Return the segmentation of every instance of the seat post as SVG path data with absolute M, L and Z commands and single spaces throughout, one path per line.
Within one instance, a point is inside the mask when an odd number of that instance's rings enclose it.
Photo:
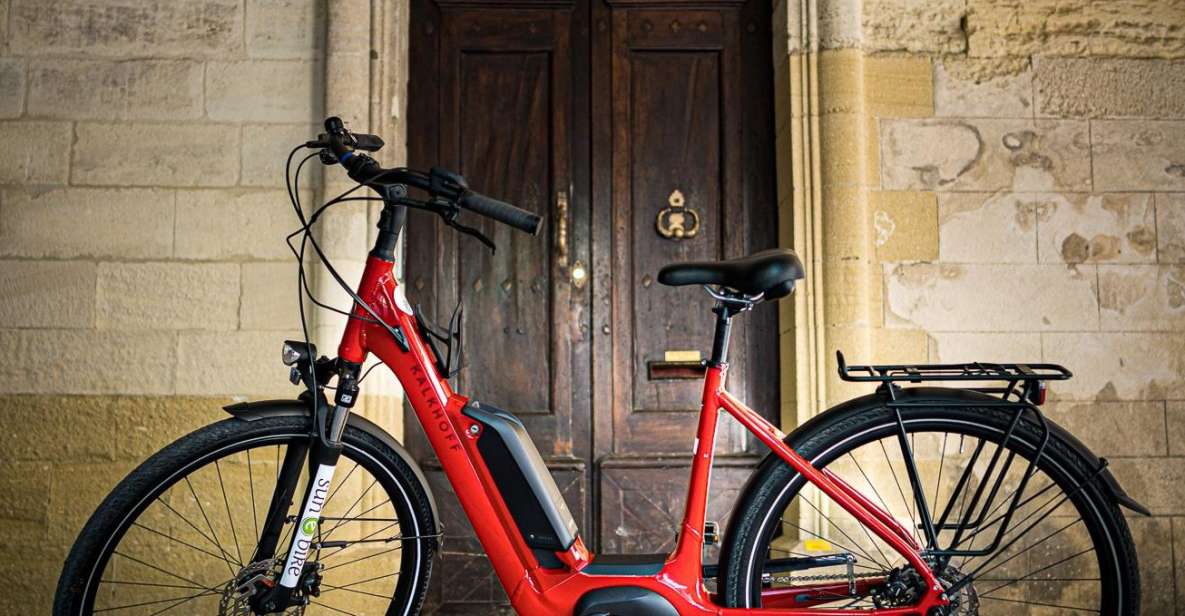
M 738 311 L 726 301 L 719 301 L 712 310 L 716 317 L 715 332 L 711 357 L 709 361 L 709 366 L 720 366 L 727 363 L 728 348 L 730 339 L 731 319 Z

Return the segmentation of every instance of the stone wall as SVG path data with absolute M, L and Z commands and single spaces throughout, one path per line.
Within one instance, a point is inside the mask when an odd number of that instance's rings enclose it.
M 295 225 L 282 180 L 282 162 L 292 146 L 308 138 L 322 114 L 325 5 L 317 0 L 205 0 L 160 3 L 135 0 L 0 0 L 0 290 L 0 489 L 8 495 L 0 505 L 0 519 L 10 531 L 0 569 L 8 587 L 0 598 L 0 614 L 46 614 L 63 557 L 83 522 L 120 477 L 164 443 L 221 415 L 219 407 L 235 395 L 293 395 L 278 360 L 279 341 L 298 332 L 293 262 L 282 239 Z
M 866 390 L 835 379 L 833 352 L 843 348 L 853 361 L 1048 361 L 1066 364 L 1077 377 L 1054 387 L 1047 413 L 1109 459 L 1118 479 L 1156 514 L 1153 518 L 1129 517 L 1140 551 L 1148 615 L 1185 611 L 1185 568 L 1173 558 L 1185 549 L 1185 449 L 1178 444 L 1185 431 L 1185 148 L 1185 2 L 1054 2 L 876 0 L 803 3 L 787 0 L 785 46 L 776 60 L 791 92 L 780 112 L 779 153 L 787 165 L 808 167 L 783 173 L 783 211 L 794 220 L 783 239 L 809 255 L 811 271 L 820 277 L 783 317 L 787 353 L 797 361 L 785 421 L 797 421 L 836 401 Z M 802 143 L 801 131 L 816 130 L 815 142 Z

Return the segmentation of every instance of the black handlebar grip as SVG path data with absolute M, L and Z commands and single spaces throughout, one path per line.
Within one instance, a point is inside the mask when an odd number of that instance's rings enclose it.
M 541 217 L 504 202 L 471 191 L 465 193 L 457 202 L 460 207 L 503 223 L 533 235 L 537 234 L 541 225 Z

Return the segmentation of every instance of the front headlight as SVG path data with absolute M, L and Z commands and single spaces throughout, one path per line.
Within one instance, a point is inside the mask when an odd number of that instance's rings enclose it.
M 312 345 L 301 341 L 285 341 L 283 345 L 281 358 L 284 365 L 289 366 L 293 366 L 309 357 Z

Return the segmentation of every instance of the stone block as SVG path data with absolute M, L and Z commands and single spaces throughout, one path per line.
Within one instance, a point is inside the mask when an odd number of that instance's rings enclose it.
M 255 58 L 283 59 L 292 58 L 314 58 L 324 49 L 326 0 L 249 0 L 246 6 L 246 37 L 248 54 Z
M 1185 458 L 1167 458 L 1137 457 L 1135 458 L 1117 458 L 1110 461 L 1110 470 L 1127 492 L 1148 508 L 1156 515 L 1180 514 L 1185 511 Z
M 242 394 L 292 396 L 299 392 L 287 380 L 287 369 L 279 360 L 279 350 L 283 340 L 300 338 L 299 331 L 240 332 L 181 332 L 179 336 L 177 378 L 177 391 L 181 394 Z
M 0 125 L 0 141 L 4 146 L 0 151 L 0 184 L 18 183 L 35 184 L 65 184 L 69 171 L 69 159 L 67 154 L 70 150 L 73 133 L 71 124 L 65 122 L 18 121 L 2 121 Z
M 869 56 L 864 59 L 864 98 L 867 112 L 877 117 L 928 117 L 934 114 L 934 97 L 933 72 L 929 58 L 912 56 Z
M 870 204 L 873 216 L 873 230 L 877 258 L 882 261 L 920 261 L 933 260 L 938 257 L 939 242 L 937 204 L 933 193 L 906 191 L 877 191 L 870 194 Z
M 1041 339 L 1038 333 L 974 333 L 936 332 L 930 334 L 929 357 L 931 361 L 938 363 L 992 362 L 997 363 L 1038 362 L 1042 359 Z
M 324 130 L 312 124 L 282 125 L 245 125 L 243 128 L 241 185 L 280 188 L 284 186 L 286 157 L 293 148 L 313 138 Z M 306 167 L 300 178 L 301 187 L 318 186 L 321 175 L 315 167 L 310 168 L 311 162 Z
M 1138 117 L 1166 119 L 1185 118 L 1185 99 L 1180 95 L 1185 89 L 1185 62 L 1152 59 L 1039 57 L 1035 61 L 1035 90 L 1038 108 L 1037 115 L 1051 117 L 1107 118 Z
M 179 258 L 208 260 L 247 259 L 264 259 L 277 260 L 291 258 L 291 254 L 285 242 L 285 236 L 299 226 L 285 190 L 197 190 L 177 192 L 177 222 L 176 253 Z
M 1065 263 L 1129 263 L 1152 262 L 1156 260 L 1156 224 L 1152 195 L 1145 193 L 1106 193 L 1102 194 L 1050 194 L 1039 210 L 1039 253 L 1042 262 Z
M 242 268 L 242 293 L 240 313 L 240 327 L 245 330 L 280 330 L 291 331 L 300 328 L 298 297 L 296 291 L 298 270 L 295 263 L 291 261 L 276 263 L 243 263 Z
M 53 465 L 48 469 L 49 489 L 46 493 L 49 499 L 49 513 L 50 517 L 49 540 L 53 545 L 68 545 L 73 542 L 79 531 L 106 496 L 135 466 L 133 462 L 89 462 L 83 463 L 67 462 Z
M 23 261 L 0 261 L 0 316 L 0 327 L 35 327 L 86 328 L 92 326 L 94 318 L 96 269 L 94 263 L 73 261 L 51 262 Z
M 25 60 L 17 58 L 0 58 L 0 119 L 7 119 L 19 117 L 23 113 L 26 88 L 25 72 L 26 68 Z
M 1166 407 L 1167 420 L 1168 446 L 1169 455 L 1176 456 L 1180 456 L 1185 455 L 1185 401 L 1169 401 L 1165 403 Z
M 941 119 L 937 120 L 887 120 L 881 122 L 882 177 L 885 188 L 901 190 L 978 191 L 1010 190 L 1018 192 L 1079 191 L 1090 189 L 1089 125 L 1082 121 L 980 119 L 976 120 Z
M 0 351 L 8 360 L 0 364 L 0 393 L 71 394 L 119 393 L 126 394 L 161 394 L 172 393 L 176 347 L 176 333 L 160 331 L 125 331 L 119 332 L 86 330 L 10 329 L 0 331 Z
M 1116 0 L 1105 2 L 1087 2 L 1067 3 L 1056 0 L 1032 0 L 1024 2 L 977 2 L 971 4 L 966 29 L 969 55 L 980 57 L 1012 57 L 1042 54 L 1056 56 L 1180 57 L 1185 54 L 1185 32 L 1179 26 L 1182 20 L 1180 3 L 1155 0 Z
M 18 188 L 0 191 L 0 254 L 7 256 L 43 258 L 103 257 L 126 258 L 158 258 L 171 256 L 173 243 L 174 197 L 171 191 L 148 189 L 121 189 L 69 188 L 24 190 Z
M 220 124 L 133 124 L 81 123 L 77 125 L 77 139 L 73 154 L 72 182 L 82 184 L 133 186 L 227 186 L 237 182 L 239 167 L 239 130 L 237 126 Z
M 1098 313 L 1095 270 L 1090 266 L 1074 270 L 1059 266 L 1027 265 L 998 265 L 906 264 L 887 269 L 886 320 L 887 325 L 920 327 L 928 331 L 982 332 L 1092 330 L 1098 328 Z
M 1091 153 L 1093 160 L 1095 190 L 1104 191 L 1185 191 L 1185 148 L 1180 144 L 1185 143 L 1185 121 L 1096 120 L 1092 122 Z
M 1147 265 L 1108 265 L 1099 267 L 1100 316 L 1102 329 L 1116 331 L 1185 331 L 1185 265 Z
M 1050 200 L 1061 198 L 1055 194 L 1002 192 L 998 193 L 971 192 L 967 193 L 938 193 L 938 209 L 939 261 L 953 263 L 1037 263 L 1038 218 L 1048 209 Z
M 906 51 L 918 53 L 958 53 L 966 50 L 966 38 L 961 21 L 966 14 L 967 4 L 959 0 L 939 0 L 931 2 L 917 2 L 910 0 L 866 0 L 863 4 L 863 35 L 865 48 L 880 51 Z
M 1032 98 L 1033 72 L 1027 61 L 980 60 L 961 57 L 953 57 L 934 64 L 934 77 L 935 115 L 947 117 L 1025 118 L 1032 117 L 1034 113 Z
M 199 62 L 184 60 L 97 61 L 72 59 L 68 60 L 33 60 L 29 73 L 29 108 L 34 115 L 66 119 L 87 120 L 180 120 L 200 118 L 203 114 L 203 65 Z
M 240 289 L 239 264 L 205 264 L 169 262 L 165 263 L 103 263 L 99 265 L 97 292 L 97 326 L 101 329 L 233 329 L 237 328 Z
M 1168 455 L 1168 439 L 1165 427 L 1165 411 L 1163 402 L 1152 402 L 1052 402 L 1045 405 L 1042 409 L 1047 418 L 1064 427 L 1081 440 L 1097 455 L 1107 457 Z M 1056 388 L 1060 385 L 1055 382 L 1051 386 Z
M 49 509 L 49 481 L 45 470 L 49 467 L 43 463 L 17 462 L 6 460 L 4 467 L 4 472 L 0 473 L 0 488 L 6 496 L 0 504 L 0 521 L 9 531 L 14 533 L 12 543 L 23 544 L 36 543 L 47 538 L 50 520 Z
M 208 63 L 206 71 L 206 108 L 210 118 L 221 121 L 240 121 L 290 123 L 315 121 L 319 119 L 321 105 L 318 85 L 322 75 L 321 64 L 312 62 L 298 61 L 253 60 L 248 61 Z
M 1185 192 L 1175 194 L 1156 194 L 1154 197 L 1156 213 L 1157 247 L 1158 261 L 1162 263 L 1185 263 Z
M 1185 399 L 1185 335 L 1178 333 L 1142 333 L 1084 332 L 1080 333 L 1046 333 L 1042 335 L 1043 356 L 1045 361 L 1062 364 L 1075 373 L 1074 378 L 1057 384 L 1051 395 L 1066 399 L 1087 400 L 1148 400 Z
M 1137 515 L 1128 515 L 1127 522 L 1139 556 L 1141 592 L 1141 614 L 1161 614 L 1168 615 L 1174 612 L 1175 596 L 1164 590 L 1175 585 L 1174 562 L 1173 519 L 1169 517 L 1145 517 Z M 1135 497 L 1138 501 L 1142 499 L 1142 495 Z
M 242 3 L 237 0 L 199 0 L 187 2 L 128 0 L 11 0 L 8 23 L 9 47 L 15 53 L 34 56 L 77 55 L 92 57 L 211 57 L 237 54 L 242 51 L 243 29 Z

